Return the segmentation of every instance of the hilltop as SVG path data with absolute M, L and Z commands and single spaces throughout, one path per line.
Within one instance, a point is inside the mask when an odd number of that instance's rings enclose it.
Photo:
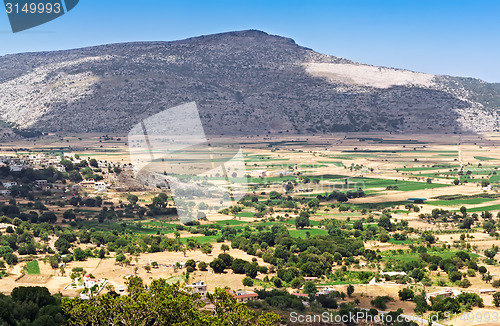
M 210 35 L 170 42 L 143 42 L 105 45 L 73 50 L 7 55 L 0 58 L 0 119 L 20 129 L 31 129 L 46 132 L 128 132 L 132 126 L 143 119 L 168 108 L 191 101 L 196 101 L 207 134 L 256 134 L 269 132 L 298 133 L 320 133 L 362 131 L 420 132 L 479 132 L 498 131 L 498 117 L 500 84 L 490 84 L 477 79 L 432 75 L 397 69 L 363 65 L 343 58 L 321 54 L 296 44 L 293 40 L 253 30 Z

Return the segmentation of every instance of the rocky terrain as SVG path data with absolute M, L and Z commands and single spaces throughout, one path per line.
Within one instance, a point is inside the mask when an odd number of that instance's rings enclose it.
M 147 117 L 174 106 L 193 101 L 197 102 L 205 131 L 209 134 L 255 134 L 271 132 L 299 133 L 366 131 L 421 132 L 477 132 L 498 131 L 498 111 L 500 107 L 500 84 L 491 84 L 475 79 L 432 75 L 396 69 L 368 66 L 337 57 L 324 55 L 298 45 L 290 39 L 252 30 L 211 35 L 171 42 L 150 42 L 115 44 L 65 51 L 17 54 L 0 57 L 0 119 L 19 129 L 31 129 L 46 132 L 127 132 L 136 124 Z

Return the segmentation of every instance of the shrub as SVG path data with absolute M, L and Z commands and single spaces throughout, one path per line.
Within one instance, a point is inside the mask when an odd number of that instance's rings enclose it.
M 387 307 L 387 303 L 394 300 L 391 297 L 387 296 L 378 296 L 373 300 L 371 301 L 371 305 L 378 309 L 383 310 L 385 310 Z
M 467 279 L 466 278 L 462 279 L 459 283 L 459 286 L 463 288 L 467 288 L 471 286 L 471 282 Z
M 413 300 L 415 293 L 414 295 L 414 291 L 409 288 L 405 288 L 401 290 L 400 290 L 398 294 L 399 294 L 399 298 L 403 301 L 406 301 Z

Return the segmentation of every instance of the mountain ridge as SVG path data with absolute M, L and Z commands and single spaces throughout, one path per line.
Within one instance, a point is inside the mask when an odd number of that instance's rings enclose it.
M 481 132 L 498 131 L 498 111 L 500 107 L 500 84 L 491 84 L 477 79 L 427 74 L 407 70 L 367 65 L 339 57 L 322 54 L 296 44 L 294 40 L 256 30 L 247 30 L 201 36 L 177 41 L 165 41 L 117 43 L 70 50 L 13 54 L 0 57 L 0 118 L 17 128 L 53 132 L 127 132 L 137 122 L 170 107 L 194 101 L 198 104 L 200 115 L 207 134 L 250 134 L 270 132 L 308 133 L 321 133 L 358 131 L 425 132 Z

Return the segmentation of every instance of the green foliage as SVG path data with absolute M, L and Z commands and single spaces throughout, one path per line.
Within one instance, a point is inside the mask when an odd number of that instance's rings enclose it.
M 18 287 L 13 289 L 11 295 L 7 296 L 0 294 L 0 320 L 3 325 L 55 325 L 66 325 L 66 319 L 60 305 L 60 296 L 52 296 L 46 288 L 40 287 Z
M 403 301 L 409 301 L 413 300 L 415 295 L 414 291 L 409 288 L 404 288 L 398 292 L 399 298 Z
M 246 277 L 242 280 L 242 284 L 245 286 L 246 286 L 250 287 L 254 285 L 254 280 L 251 278 L 247 276 L 248 277 Z
M 370 302 L 371 304 L 371 305 L 380 310 L 385 310 L 387 307 L 387 303 L 394 300 L 391 297 L 387 296 L 377 296 L 375 299 Z
M 38 275 L 40 274 L 40 270 L 38 261 L 34 260 L 26 263 L 26 269 L 28 274 L 33 275 Z
M 140 325 L 208 325 L 221 326 L 225 325 L 264 326 L 279 325 L 280 319 L 275 313 L 269 313 L 258 315 L 243 304 L 237 302 L 235 297 L 222 289 L 216 289 L 214 293 L 207 293 L 208 303 L 214 307 L 210 312 L 204 309 L 206 304 L 198 294 L 192 294 L 185 290 L 178 284 L 169 284 L 163 279 L 154 280 L 147 288 L 140 282 L 129 288 L 129 295 L 121 296 L 113 292 L 107 293 L 88 300 L 82 300 L 78 298 L 70 299 L 63 299 L 62 307 L 69 318 L 68 322 L 69 326 L 92 325 L 100 326 L 111 325 L 136 325 L 140 319 Z
M 497 292 L 493 294 L 493 303 L 495 306 L 496 307 L 500 307 L 500 292 Z
M 295 223 L 296 228 L 299 229 L 310 226 L 310 221 L 309 219 L 310 215 L 309 213 L 305 211 L 301 211 L 298 217 L 296 218 Z
M 303 292 L 307 294 L 316 294 L 317 292 L 317 288 L 314 282 L 312 281 L 306 281 L 304 285 Z

